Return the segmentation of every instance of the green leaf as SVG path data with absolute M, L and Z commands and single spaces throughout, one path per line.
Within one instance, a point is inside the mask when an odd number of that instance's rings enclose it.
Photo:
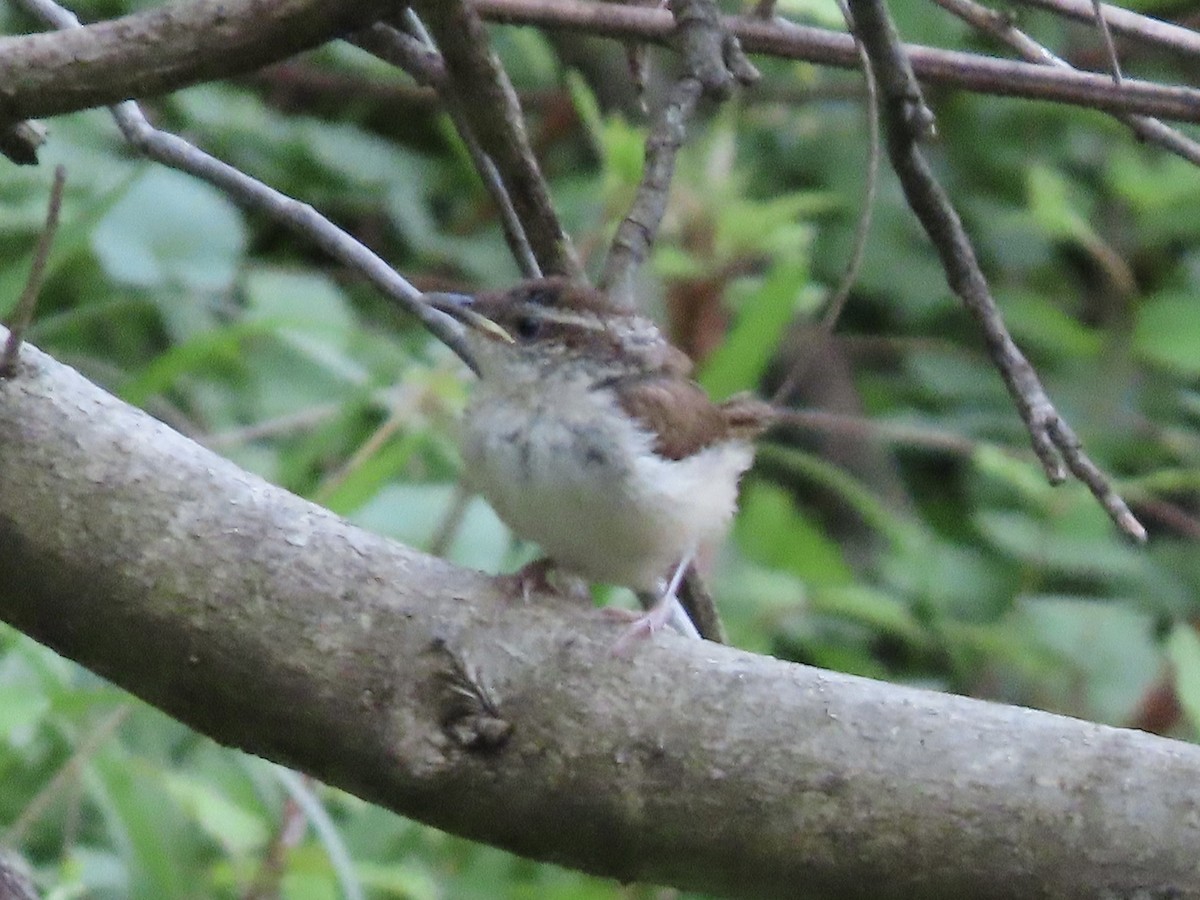
M 744 490 L 736 528 L 740 547 L 749 557 L 765 565 L 785 570 L 810 581 L 840 584 L 850 580 L 851 572 L 842 555 L 840 548 L 816 525 L 797 511 L 790 498 L 782 489 L 761 483 L 751 483 Z
M 0 685 L 0 742 L 23 743 L 28 739 L 29 734 L 41 721 L 50 707 L 50 699 L 34 684 Z
M 220 793 L 214 784 L 178 772 L 165 772 L 161 777 L 168 792 L 180 806 L 200 827 L 207 835 L 221 845 L 225 852 L 237 856 L 249 854 L 264 847 L 270 835 L 270 828 L 262 816 L 239 805 Z
M 1059 680 L 1059 705 L 1067 711 L 1112 723 L 1124 721 L 1150 683 L 1157 677 L 1160 664 L 1152 617 L 1127 604 L 1096 598 L 1084 598 L 1043 595 L 1024 598 L 1020 604 L 1020 616 L 1026 625 L 1028 638 L 1056 652 L 1071 664 L 1077 674 L 1073 679 L 1066 673 Z M 1081 708 L 1073 695 L 1082 690 L 1085 703 Z
M 1166 367 L 1188 377 L 1197 377 L 1200 373 L 1200 322 L 1194 292 L 1165 291 L 1152 297 L 1138 308 L 1133 338 L 1136 351 L 1146 360 Z
M 185 375 L 220 366 L 238 366 L 243 360 L 243 345 L 250 337 L 269 332 L 263 323 L 249 322 L 215 329 L 198 335 L 165 351 L 139 373 L 125 382 L 118 394 L 129 404 L 142 406 L 151 398 L 171 388 Z
M 383 486 L 401 474 L 409 464 L 415 452 L 424 441 L 423 436 L 410 431 L 386 442 L 367 458 L 356 463 L 353 468 L 345 473 L 336 487 L 319 497 L 319 503 L 332 511 L 345 515 L 360 507 L 379 492 Z
M 745 301 L 734 326 L 726 340 L 708 359 L 700 376 L 701 383 L 716 397 L 726 397 L 738 391 L 755 388 L 775 351 L 781 334 L 795 314 L 797 303 L 808 283 L 808 269 L 805 265 L 780 264 L 771 274 L 765 284 Z
M 110 278 L 139 288 L 180 287 L 198 291 L 222 291 L 231 287 L 247 241 L 240 213 L 220 191 L 190 176 L 162 167 L 150 167 L 136 180 L 97 225 L 92 237 L 93 249 Z

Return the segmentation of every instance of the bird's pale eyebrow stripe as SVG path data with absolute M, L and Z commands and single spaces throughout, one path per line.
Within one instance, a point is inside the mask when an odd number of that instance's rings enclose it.
M 545 321 L 557 324 L 592 330 L 604 330 L 606 326 L 595 314 L 579 312 L 572 310 L 544 307 L 539 307 L 538 312 L 539 316 Z

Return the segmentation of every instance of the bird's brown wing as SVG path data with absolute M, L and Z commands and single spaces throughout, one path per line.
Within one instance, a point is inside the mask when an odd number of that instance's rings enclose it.
M 611 383 L 623 410 L 655 436 L 654 450 L 664 458 L 676 460 L 684 459 L 720 441 L 735 439 L 752 439 L 770 424 L 770 406 L 747 395 L 738 395 L 721 404 L 715 404 L 698 384 L 690 380 L 665 376 L 630 376 Z

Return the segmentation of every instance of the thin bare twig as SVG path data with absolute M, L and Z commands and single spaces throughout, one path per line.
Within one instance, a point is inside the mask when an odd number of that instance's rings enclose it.
M 876 440 L 883 443 L 918 448 L 960 456 L 969 456 L 982 446 L 981 442 L 956 434 L 938 431 L 914 425 L 881 421 L 819 409 L 798 410 L 790 409 L 777 409 L 775 423 L 811 431 L 846 435 L 864 440 Z
M 673 34 L 687 71 L 674 85 L 666 101 L 655 117 L 646 138 L 643 174 L 629 211 L 614 235 L 599 282 L 600 288 L 619 304 L 629 307 L 635 306 L 634 280 L 637 270 L 649 254 L 664 216 L 678 153 L 686 137 L 687 128 L 702 94 L 722 99 L 728 96 L 735 83 L 749 85 L 759 80 L 760 75 L 746 57 L 736 36 L 726 27 L 713 0 L 674 0 L 672 10 L 675 26 Z
M 1124 534 L 1143 542 L 1147 533 L 1104 475 L 1083 452 L 1080 441 L 1051 403 L 1034 369 L 1011 338 L 977 262 L 972 245 L 952 204 L 934 177 L 917 143 L 932 130 L 932 115 L 924 101 L 895 28 L 882 0 L 850 0 L 859 36 L 865 46 L 880 88 L 889 154 L 909 203 L 936 248 L 950 286 L 982 328 L 991 355 L 1029 431 L 1034 450 L 1052 484 L 1065 480 L 1068 470 L 1086 484 Z
M 583 278 L 583 271 L 569 237 L 558 218 L 526 132 L 520 103 L 503 67 L 491 49 L 486 30 L 474 6 L 461 0 L 420 0 L 414 3 L 437 43 L 447 72 L 448 87 L 459 99 L 459 109 L 485 153 L 492 160 L 511 200 L 541 271 Z
M 388 5 L 378 0 L 293 0 L 280 6 L 278 18 L 264 17 L 260 0 L 209 0 L 186 4 L 169 4 L 89 26 L 79 34 L 0 37 L 1 118 L 7 121 L 50 116 L 114 103 L 131 96 L 152 96 L 213 79 L 245 73 L 377 20 Z M 1200 90 L 1128 79 L 1118 87 L 1104 74 L 1037 69 L 1022 63 L 912 45 L 907 49 L 919 78 L 930 83 L 985 93 L 1031 98 L 1183 121 L 1200 121 Z M 665 9 L 578 0 L 469 0 L 471 8 L 489 20 L 561 28 L 630 41 L 671 42 L 675 21 Z M 851 37 L 835 31 L 749 16 L 722 20 L 749 52 L 853 69 L 859 65 Z M 1200 55 L 1200 34 L 1135 15 L 1133 19 L 1169 29 L 1186 52 Z M 1106 21 L 1120 33 L 1120 8 L 1105 6 Z M 1092 21 L 1090 0 L 1081 0 L 1085 21 Z M 218 32 L 222 54 L 209 53 Z M 1021 0 L 1027 3 L 1061 3 L 1065 0 Z M 500 156 L 485 142 L 503 172 Z
M 1100 7 L 1106 25 L 1121 35 L 1191 55 L 1200 54 L 1200 34 L 1189 29 L 1117 6 L 1101 3 Z M 1095 0 L 1012 0 L 1014 2 L 1047 10 L 1086 23 L 1095 21 Z
M 217 187 L 243 208 L 264 213 L 312 242 L 343 264 L 360 273 L 388 298 L 420 320 L 425 327 L 464 360 L 470 359 L 461 334 L 452 319 L 423 302 L 423 294 L 394 270 L 380 257 L 307 204 L 286 195 L 206 153 L 176 135 L 157 130 L 150 124 L 135 101 L 125 101 L 109 108 L 123 135 L 132 146 L 151 159 L 199 178 Z M 81 28 L 76 17 L 51 0 L 17 0 L 26 10 L 58 28 Z
M 293 797 L 287 795 L 284 799 L 277 828 L 259 864 L 259 868 L 246 891 L 242 894 L 242 900 L 268 900 L 279 896 L 280 886 L 285 870 L 287 853 L 301 842 L 308 828 L 308 821 L 302 809 Z
M 473 496 L 460 479 L 455 485 L 450 504 L 440 520 L 428 545 L 427 552 L 432 556 L 445 557 L 454 541 L 463 522 Z
M 1098 0 L 1092 0 L 1095 23 L 1102 37 L 1109 63 L 1114 83 L 1120 85 L 1123 79 L 1120 65 L 1116 49 L 1108 23 L 1104 13 L 1103 4 Z
M 939 5 L 983 32 L 1011 47 L 1027 60 L 1033 63 L 1070 70 L 1070 64 L 1015 27 L 1008 17 L 972 0 L 933 0 Z M 1139 138 L 1177 155 L 1196 165 L 1200 165 L 1200 144 L 1154 118 L 1139 115 L 1110 113 L 1131 129 Z
M 1021 62 L 915 45 L 905 45 L 915 71 L 922 80 L 932 84 L 990 94 L 1052 101 L 1104 110 L 1157 116 L 1165 119 L 1200 122 L 1200 89 L 1177 85 L 1165 85 L 1127 78 L 1117 87 L 1108 75 L 1070 70 L 1050 69 Z M 666 10 L 585 0 L 471 0 L 472 6 L 489 19 L 512 24 L 528 24 L 602 35 L 622 40 L 640 40 L 667 44 L 674 33 L 673 20 Z M 748 52 L 845 68 L 858 68 L 858 59 L 851 35 L 788 22 L 777 17 L 770 22 L 752 16 L 725 18 L 725 24 L 739 39 Z
M 50 251 L 58 224 L 66 173 L 65 167 L 60 164 L 55 168 L 45 222 L 36 244 L 28 279 L 9 320 L 9 333 L 0 357 L 0 378 L 10 377 L 15 373 L 20 348 L 24 334 L 32 320 L 40 294 Z
M 879 127 L 878 90 L 871 64 L 862 45 L 856 38 L 866 88 L 869 155 L 861 211 L 856 225 L 851 252 L 842 279 L 829 300 L 820 324 L 822 332 L 826 335 L 831 334 L 844 309 L 862 267 L 873 214 L 881 156 Z M 812 360 L 809 356 L 798 356 L 772 397 L 772 403 L 782 403 L 805 375 Z M 854 31 L 853 18 L 845 0 L 837 0 L 850 32 Z
M 434 88 L 463 143 L 481 180 L 497 208 L 506 240 L 523 274 L 527 277 L 536 277 L 542 274 L 517 212 L 492 158 L 483 150 L 446 75 L 444 62 L 432 38 L 417 15 L 410 8 L 405 11 L 405 21 L 413 34 L 406 34 L 388 23 L 378 23 L 349 37 L 350 42 L 406 71 L 420 84 Z

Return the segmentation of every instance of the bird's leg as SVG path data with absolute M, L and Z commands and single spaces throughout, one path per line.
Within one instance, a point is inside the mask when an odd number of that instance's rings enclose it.
M 651 636 L 669 623 L 684 635 L 699 640 L 701 636 L 680 603 L 677 596 L 680 585 L 695 556 L 695 551 L 691 550 L 685 555 L 674 570 L 664 590 L 645 613 L 634 621 L 614 644 L 613 652 L 618 655 L 624 652 L 633 640 Z
M 554 560 L 548 557 L 540 557 L 523 566 L 515 573 L 501 577 L 505 587 L 515 598 L 519 597 L 524 603 L 529 603 L 533 594 L 545 594 L 560 595 L 564 592 L 551 581 L 551 574 L 556 571 L 557 565 Z

